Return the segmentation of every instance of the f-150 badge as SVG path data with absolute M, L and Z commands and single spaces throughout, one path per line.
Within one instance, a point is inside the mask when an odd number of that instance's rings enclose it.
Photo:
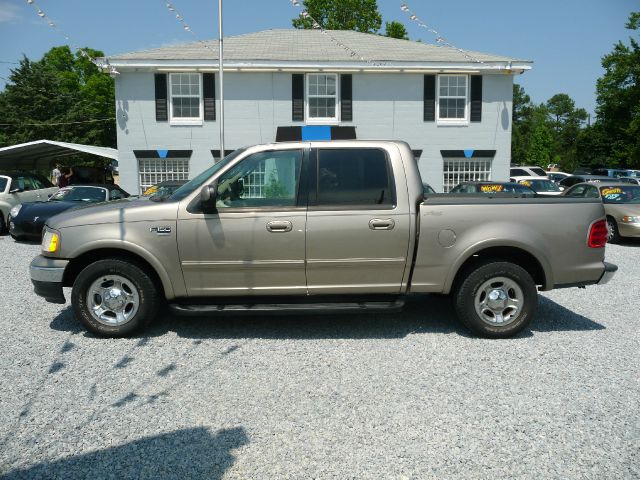
M 158 235 L 170 235 L 171 233 L 171 227 L 169 226 L 153 226 L 155 227 L 150 227 L 150 232 L 154 232 Z

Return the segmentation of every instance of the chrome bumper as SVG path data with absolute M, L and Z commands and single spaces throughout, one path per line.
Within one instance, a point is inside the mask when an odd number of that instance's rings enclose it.
M 69 264 L 69 260 L 55 259 L 39 256 L 32 260 L 30 267 L 30 274 L 31 280 L 34 286 L 34 292 L 50 303 L 65 304 L 65 300 L 62 287 L 65 268 Z
M 613 277 L 617 271 L 618 270 L 618 266 L 607 262 L 604 262 L 605 268 L 604 272 L 597 284 L 602 285 L 608 283 Z

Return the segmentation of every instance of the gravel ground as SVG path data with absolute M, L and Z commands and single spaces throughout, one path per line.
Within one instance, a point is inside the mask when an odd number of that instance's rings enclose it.
M 516 339 L 495 341 L 471 338 L 457 325 L 447 298 L 427 297 L 412 300 L 403 314 L 287 317 L 283 318 L 159 319 L 150 331 L 133 339 L 99 339 L 84 332 L 75 321 L 68 305 L 50 305 L 33 294 L 26 266 L 39 249 L 38 245 L 16 243 L 5 235 L 0 238 L 0 477 L 5 478 L 209 478 L 339 478 L 474 478 L 640 478 L 640 357 L 638 326 L 640 306 L 640 242 L 606 247 L 608 260 L 620 265 L 619 273 L 609 285 L 549 292 L 541 295 L 539 313 L 529 330 Z

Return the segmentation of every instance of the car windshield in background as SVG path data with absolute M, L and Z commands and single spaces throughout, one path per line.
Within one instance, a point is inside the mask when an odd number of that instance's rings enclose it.
M 534 193 L 531 189 L 525 186 L 514 184 L 486 184 L 478 186 L 478 191 L 481 193 L 488 193 L 486 194 L 495 193 Z
M 228 155 L 223 159 L 198 175 L 193 179 L 175 191 L 167 200 L 175 201 L 182 200 L 204 184 L 204 182 L 221 169 L 246 150 L 246 148 L 242 148 L 236 150 Z
M 0 193 L 4 191 L 8 182 L 8 179 L 4 177 L 0 177 Z
M 600 192 L 604 203 L 621 204 L 640 204 L 640 186 L 622 186 L 600 187 Z
M 523 180 L 519 183 L 530 188 L 537 192 L 561 192 L 560 188 L 556 184 L 549 180 L 541 180 L 533 179 L 531 180 Z
M 73 187 L 69 188 L 63 188 L 59 190 L 50 198 L 50 201 L 73 201 L 96 202 L 101 202 L 106 201 L 106 192 L 103 188 L 91 187 Z

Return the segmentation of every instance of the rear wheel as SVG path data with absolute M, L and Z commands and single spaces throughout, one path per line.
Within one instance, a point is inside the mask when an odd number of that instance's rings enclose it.
M 86 328 L 93 333 L 103 336 L 118 337 L 126 336 L 148 325 L 156 315 L 160 299 L 156 286 L 148 273 L 137 265 L 118 259 L 104 259 L 91 264 L 81 271 L 73 285 L 71 298 L 75 315 Z
M 620 241 L 620 236 L 618 228 L 617 223 L 613 217 L 607 217 L 608 236 L 607 241 L 610 243 L 616 243 Z
M 0 211 L 0 235 L 6 233 L 6 222 L 3 214 Z
M 529 323 L 535 314 L 537 306 L 537 290 L 536 285 L 529 273 L 521 267 L 512 263 L 495 260 L 486 262 L 467 272 L 466 276 L 455 289 L 454 296 L 456 313 L 461 321 L 473 332 L 481 336 L 492 338 L 504 338 L 512 336 L 523 330 Z

